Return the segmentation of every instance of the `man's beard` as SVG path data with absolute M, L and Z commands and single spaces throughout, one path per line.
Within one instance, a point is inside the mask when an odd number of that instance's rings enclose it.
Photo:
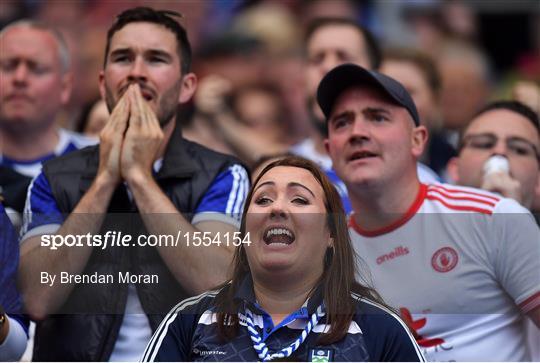
M 155 112 L 160 125 L 162 128 L 171 121 L 177 112 L 178 106 L 178 100 L 182 81 L 180 78 L 177 83 L 163 93 L 159 99 L 158 108 Z M 105 84 L 105 100 L 109 113 L 112 113 L 118 101 L 114 99 L 113 91 Z M 140 85 L 141 89 L 145 86 Z M 122 93 L 119 98 L 123 95 Z
M 314 97 L 308 97 L 306 101 L 307 105 L 308 115 L 309 120 L 312 125 L 323 138 L 328 138 L 328 129 L 327 125 L 326 120 L 322 119 L 318 116 L 314 110 L 317 105 Z

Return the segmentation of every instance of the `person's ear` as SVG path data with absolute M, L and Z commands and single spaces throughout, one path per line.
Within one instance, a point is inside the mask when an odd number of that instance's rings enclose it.
M 69 101 L 71 96 L 73 85 L 73 75 L 71 72 L 67 72 L 61 76 L 61 80 L 62 84 L 60 96 L 61 103 L 62 105 L 66 105 Z
M 459 167 L 458 165 L 459 161 L 459 157 L 452 157 L 448 162 L 446 167 L 447 173 L 453 183 L 459 183 L 460 178 L 459 171 Z
M 422 154 L 424 152 L 425 146 L 428 140 L 428 132 L 426 126 L 421 125 L 414 128 L 412 132 L 411 139 L 412 148 L 411 150 L 414 157 L 418 159 Z
M 536 186 L 534 191 L 535 195 L 535 199 L 540 200 L 540 172 L 539 172 L 537 177 L 537 181 Z
M 181 84 L 181 88 L 178 101 L 181 105 L 182 104 L 189 102 L 193 96 L 196 90 L 197 86 L 197 76 L 193 73 L 188 73 L 182 77 Z
M 101 70 L 99 73 L 99 91 L 102 99 L 105 100 L 106 100 L 106 92 L 105 83 L 104 70 Z
M 330 238 L 328 243 L 328 247 L 330 248 L 334 248 L 334 238 Z
M 329 140 L 330 139 L 326 138 L 323 140 L 325 149 L 328 155 L 329 153 L 330 155 L 329 146 Z

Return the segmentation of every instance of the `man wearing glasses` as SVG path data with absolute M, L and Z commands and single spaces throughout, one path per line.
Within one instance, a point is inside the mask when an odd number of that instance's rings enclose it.
M 450 161 L 448 165 L 448 171 L 451 177 L 457 184 L 475 187 L 499 193 L 504 196 L 515 199 L 527 208 L 531 208 L 535 193 L 540 192 L 540 161 L 539 157 L 540 139 L 540 129 L 538 115 L 528 107 L 517 101 L 500 101 L 489 104 L 480 111 L 463 131 L 458 156 Z M 490 169 L 498 169 L 485 164 L 495 155 L 503 157 L 500 169 L 491 171 Z
M 540 195 L 540 125 L 538 114 L 528 107 L 517 101 L 497 101 L 489 104 L 480 111 L 463 131 L 458 156 L 452 159 L 448 165 L 448 171 L 452 179 L 458 184 L 466 185 L 496 192 L 506 197 L 515 199 L 527 208 L 531 209 L 535 195 Z M 537 362 L 540 358 L 540 349 L 538 342 L 540 334 L 531 323 L 527 322 L 528 343 L 532 360 Z M 507 159 L 506 167 L 502 164 L 499 171 L 490 172 L 489 161 L 498 156 Z M 535 215 L 538 224 L 540 222 L 540 215 Z

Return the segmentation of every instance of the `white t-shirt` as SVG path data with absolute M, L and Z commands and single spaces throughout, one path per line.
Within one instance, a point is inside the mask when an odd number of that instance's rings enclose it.
M 527 345 L 531 355 L 531 361 L 536 362 L 540 362 L 540 331 L 533 321 L 532 322 L 530 319 L 525 322 L 525 326 L 527 337 Z
M 388 304 L 399 310 L 404 318 L 408 320 L 427 359 L 433 361 L 517 361 L 530 360 L 523 324 L 523 315 L 540 305 L 540 231 L 529 212 L 515 201 L 476 189 L 442 184 L 421 185 L 419 195 L 405 216 L 392 225 L 377 231 L 364 231 L 350 218 L 350 232 L 355 251 L 369 267 L 374 286 Z
M 130 361 L 132 362 L 139 361 L 143 353 L 146 346 L 152 335 L 152 331 L 147 317 L 143 309 L 134 284 L 129 284 L 128 289 L 128 296 L 124 316 L 113 351 L 109 359 L 110 362 Z

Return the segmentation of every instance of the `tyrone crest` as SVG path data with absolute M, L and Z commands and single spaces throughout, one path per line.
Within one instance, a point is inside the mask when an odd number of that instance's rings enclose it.
M 435 252 L 432 257 L 431 262 L 432 266 L 437 272 L 444 273 L 448 272 L 455 268 L 458 262 L 458 255 L 455 249 L 448 247 L 443 247 Z

